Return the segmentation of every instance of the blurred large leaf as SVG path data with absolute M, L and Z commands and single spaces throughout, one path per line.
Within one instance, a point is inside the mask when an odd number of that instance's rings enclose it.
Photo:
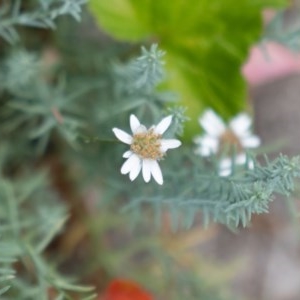
M 192 120 L 188 127 L 188 135 L 193 134 L 198 131 L 197 118 L 204 106 L 210 106 L 223 115 L 228 117 L 236 113 L 245 106 L 246 86 L 240 72 L 241 66 L 245 60 L 250 46 L 257 41 L 260 36 L 262 27 L 261 13 L 263 8 L 284 5 L 285 0 L 188 0 L 113 0 L 107 1 L 91 0 L 90 7 L 101 27 L 117 39 L 129 41 L 159 41 L 160 46 L 167 51 L 167 66 L 169 73 L 169 86 L 181 94 L 182 103 L 188 107 L 188 113 Z

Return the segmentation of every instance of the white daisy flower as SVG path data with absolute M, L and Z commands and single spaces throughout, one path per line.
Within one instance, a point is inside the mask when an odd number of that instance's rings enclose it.
M 122 130 L 117 128 L 113 128 L 113 132 L 118 139 L 124 143 L 130 145 L 130 149 L 123 154 L 123 157 L 127 159 L 121 167 L 121 174 L 128 174 L 131 181 L 137 178 L 141 170 L 145 182 L 149 182 L 152 176 L 158 184 L 163 185 L 163 177 L 158 161 L 163 158 L 167 150 L 176 148 L 180 146 L 181 142 L 176 139 L 162 139 L 163 133 L 167 130 L 171 123 L 172 119 L 171 115 L 164 118 L 155 126 L 154 125 L 148 129 L 140 123 L 136 116 L 132 114 L 130 117 L 130 124 L 132 135 L 130 135 Z
M 236 158 L 228 157 L 223 158 L 220 162 L 220 175 L 225 176 L 229 175 L 232 167 L 232 163 L 237 164 L 244 164 L 248 160 L 244 150 L 248 148 L 255 148 L 260 145 L 260 141 L 259 137 L 251 133 L 251 129 L 252 121 L 249 115 L 242 113 L 238 115 L 230 121 L 228 125 L 212 110 L 206 110 L 199 119 L 200 126 L 204 129 L 205 133 L 201 136 L 197 136 L 194 141 L 197 145 L 196 153 L 202 156 L 208 156 L 212 154 L 224 154 L 223 151 L 227 150 L 231 155 L 234 148 L 237 153 L 235 157 Z M 249 160 L 248 163 L 248 168 L 253 168 L 253 161 Z

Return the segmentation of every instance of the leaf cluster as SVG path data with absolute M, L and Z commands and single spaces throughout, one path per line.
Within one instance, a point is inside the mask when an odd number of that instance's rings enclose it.
M 275 193 L 287 196 L 295 189 L 294 180 L 299 177 L 299 157 L 289 158 L 282 155 L 273 161 L 267 161 L 263 166 L 257 162 L 254 169 L 248 169 L 247 164 L 237 167 L 233 166 L 232 175 L 227 177 L 219 177 L 218 172 L 217 164 L 217 159 L 206 162 L 188 150 L 183 156 L 170 157 L 173 170 L 168 169 L 165 175 L 167 183 L 160 189 L 155 186 L 141 187 L 141 182 L 133 189 L 127 191 L 129 196 L 132 200 L 122 209 L 126 212 L 139 210 L 132 214 L 138 218 L 146 205 L 152 207 L 156 222 L 160 227 L 162 213 L 165 209 L 170 212 L 173 230 L 177 231 L 179 227 L 190 228 L 200 213 L 202 222 L 206 227 L 211 221 L 225 224 L 230 227 L 246 226 L 251 220 L 253 214 L 267 213 L 269 204 Z M 114 187 L 119 188 L 124 192 L 125 186 L 120 183 Z
M 157 1 L 131 1 L 132 6 L 126 6 L 127 1 L 98 1 L 101 7 L 123 4 L 117 8 L 125 15 L 117 22 L 107 14 L 103 20 L 112 27 L 113 32 L 121 30 L 125 22 L 124 32 L 135 35 L 131 39 L 139 39 L 157 33 L 167 54 L 155 44 L 148 48 L 143 48 L 140 56 L 136 58 L 136 45 L 121 44 L 104 37 L 91 25 L 89 17 L 84 18 L 81 24 L 62 18 L 59 29 L 54 31 L 50 45 L 45 46 L 41 38 L 36 52 L 30 51 L 37 45 L 26 38 L 32 35 L 32 31 L 22 30 L 26 27 L 53 28 L 55 19 L 62 15 L 70 15 L 79 21 L 83 0 L 50 0 L 22 1 L 4 1 L 0 24 L 0 35 L 9 43 L 18 43 L 13 47 L 7 47 L 0 55 L 0 138 L 0 270 L 0 295 L 3 300 L 48 299 L 92 299 L 91 288 L 78 285 L 60 270 L 57 257 L 52 257 L 51 244 L 57 235 L 64 235 L 63 230 L 71 210 L 58 194 L 51 178 L 38 170 L 37 165 L 47 165 L 48 155 L 52 155 L 65 164 L 73 184 L 74 195 L 88 189 L 96 190 L 99 197 L 92 208 L 110 209 L 114 216 L 121 210 L 130 216 L 130 225 L 149 219 L 160 228 L 163 212 L 168 211 L 172 217 L 172 226 L 175 231 L 181 226 L 189 229 L 199 216 L 205 225 L 212 221 L 234 227 L 248 224 L 253 214 L 267 212 L 274 193 L 289 195 L 294 189 L 294 179 L 299 177 L 299 158 L 278 157 L 275 161 L 262 164 L 256 161 L 254 169 L 249 171 L 247 163 L 239 168 L 233 165 L 232 176 L 222 178 L 218 174 L 219 159 L 215 156 L 208 161 L 196 155 L 189 144 L 173 152 L 160 162 L 164 176 L 164 186 L 159 186 L 152 182 L 147 184 L 140 178 L 133 182 L 119 173 L 120 167 L 123 162 L 122 154 L 125 146 L 117 143 L 111 129 L 115 126 L 129 131 L 128 117 L 132 113 L 136 114 L 146 126 L 150 126 L 169 113 L 173 114 L 173 124 L 165 135 L 172 138 L 183 134 L 185 124 L 189 119 L 184 106 L 174 106 L 176 99 L 173 93 L 163 90 L 164 81 L 175 74 L 174 63 L 180 64 L 180 76 L 189 79 L 196 90 L 214 106 L 231 104 L 234 109 L 241 106 L 226 101 L 234 94 L 241 96 L 240 79 L 236 74 L 248 46 L 259 33 L 258 8 L 265 6 L 256 1 L 252 1 L 253 9 L 237 32 L 231 31 L 232 26 L 223 25 L 228 18 L 225 2 L 217 5 L 210 1 L 197 2 L 194 7 L 181 1 L 174 1 L 171 12 L 169 2 L 159 1 L 162 7 L 156 20 L 152 18 L 158 11 Z M 174 291 L 180 299 L 188 297 L 211 299 L 212 295 L 203 282 L 183 271 L 172 260 L 167 263 L 175 286 L 186 286 L 180 292 Z M 229 17 L 235 25 L 241 18 L 239 8 L 247 8 L 250 2 L 243 0 Z M 229 92 L 224 86 L 225 75 L 218 70 L 233 68 Z M 190 13 L 190 18 L 179 28 L 174 25 L 180 21 L 183 12 Z M 253 31 L 247 35 L 244 31 L 251 19 L 255 25 Z M 206 41 L 196 34 L 200 27 L 201 33 L 210 35 L 214 39 Z M 228 59 L 224 65 L 217 64 L 215 57 Z M 153 27 L 140 26 L 139 18 L 144 18 L 146 24 Z M 197 63 L 203 66 L 203 73 L 196 68 Z M 178 36 L 169 36 L 172 31 L 178 32 Z M 128 14 L 134 18 L 126 24 Z M 202 77 L 204 83 L 198 85 L 198 78 Z M 213 102 L 220 97 L 224 103 Z M 183 47 L 182 40 L 191 47 Z M 96 262 L 88 261 L 97 269 Z M 100 262 L 108 268 L 109 262 Z M 87 219 L 93 218 L 84 211 Z M 263 3 L 274 4 L 274 0 Z M 197 57 L 195 50 L 201 50 Z M 165 59 L 168 72 L 165 72 Z M 95 31 L 96 38 L 90 33 Z M 202 14 L 209 11 L 206 17 Z M 217 98 L 212 93 L 216 91 Z
M 4 0 L 0 10 L 0 36 L 8 42 L 12 44 L 20 40 L 16 26 L 22 26 L 40 28 L 48 28 L 55 29 L 55 19 L 62 15 L 70 15 L 78 21 L 80 21 L 81 6 L 87 2 L 87 0 L 33 0 L 28 1 L 16 0 L 10 1 Z
M 300 29 L 299 19 L 300 13 L 298 5 L 290 13 L 283 10 L 278 11 L 271 21 L 267 24 L 265 32 L 261 40 L 262 50 L 264 50 L 263 46 L 265 42 L 270 41 L 275 41 L 283 45 L 288 48 L 294 52 L 298 52 L 300 49 L 300 41 L 299 37 Z M 268 57 L 268 53 L 266 53 L 266 57 Z
M 68 217 L 66 208 L 56 194 L 51 190 L 46 174 L 39 173 L 29 176 L 25 172 L 22 177 L 14 178 L 14 180 L 9 179 L 2 174 L 0 182 L 1 187 L 0 202 L 0 217 L 1 223 L 0 227 L 1 237 L 0 263 L 1 279 L 1 299 L 48 299 L 49 294 L 53 289 L 56 299 L 72 299 L 69 291 L 84 293 L 91 292 L 92 288 L 86 287 L 82 287 L 73 283 L 73 280 L 62 275 L 57 271 L 54 263 L 45 259 L 44 252 L 55 236 L 60 233 Z

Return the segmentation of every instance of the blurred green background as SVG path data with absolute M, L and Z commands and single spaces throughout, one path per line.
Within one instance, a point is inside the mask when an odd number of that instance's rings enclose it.
M 227 119 L 241 110 L 247 109 L 247 88 L 244 79 L 241 74 L 241 67 L 247 58 L 250 47 L 260 39 L 262 32 L 262 9 L 267 8 L 282 8 L 287 1 L 281 0 L 221 0 L 217 1 L 205 0 L 176 0 L 172 1 L 166 0 L 159 1 L 153 0 L 116 0 L 106 1 L 90 0 L 90 9 L 102 29 L 115 38 L 119 40 L 143 44 L 158 43 L 160 48 L 167 51 L 166 64 L 168 75 L 166 82 L 167 87 L 179 94 L 180 102 L 188 108 L 187 113 L 191 120 L 187 122 L 185 136 L 189 139 L 199 131 L 197 120 L 203 109 L 207 107 L 211 107 Z

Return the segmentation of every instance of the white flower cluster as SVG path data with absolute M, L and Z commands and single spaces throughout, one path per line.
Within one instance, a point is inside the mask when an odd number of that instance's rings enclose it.
M 248 148 L 257 148 L 260 144 L 260 140 L 258 136 L 252 134 L 251 129 L 252 121 L 249 115 L 243 113 L 239 114 L 226 125 L 222 119 L 212 110 L 206 110 L 199 119 L 200 126 L 204 129 L 204 134 L 195 138 L 194 141 L 197 145 L 196 153 L 202 156 L 208 156 L 212 154 L 221 154 L 226 148 L 232 150 L 234 146 L 236 153 L 234 160 L 230 155 L 220 160 L 219 173 L 222 177 L 231 174 L 232 164 L 245 164 L 248 159 L 244 150 Z M 253 168 L 253 161 L 248 160 L 248 168 Z
M 228 125 L 212 110 L 207 110 L 199 119 L 200 126 L 204 129 L 204 134 L 193 139 L 197 145 L 196 153 L 202 156 L 206 157 L 213 154 L 222 155 L 219 167 L 219 175 L 226 176 L 230 174 L 232 169 L 232 164 L 243 164 L 248 163 L 248 168 L 253 168 L 253 161 L 249 160 L 244 150 L 248 148 L 254 148 L 260 146 L 260 139 L 251 133 L 251 119 L 246 113 L 241 113 L 231 120 Z M 143 125 L 133 113 L 130 117 L 130 127 L 132 132 L 132 136 L 119 128 L 113 128 L 113 132 L 118 139 L 124 143 L 129 145 L 130 149 L 126 151 L 122 156 L 126 159 L 121 168 L 121 174 L 128 174 L 131 181 L 135 180 L 141 171 L 145 182 L 149 182 L 152 176 L 157 183 L 163 185 L 163 176 L 158 161 L 162 159 L 168 150 L 180 147 L 181 143 L 178 139 L 163 139 L 162 136 L 169 127 L 172 121 L 171 115 L 164 118 L 156 125 L 152 126 L 148 129 Z M 226 149 L 230 151 L 227 156 L 223 156 Z M 233 158 L 232 156 L 233 148 L 236 154 Z

